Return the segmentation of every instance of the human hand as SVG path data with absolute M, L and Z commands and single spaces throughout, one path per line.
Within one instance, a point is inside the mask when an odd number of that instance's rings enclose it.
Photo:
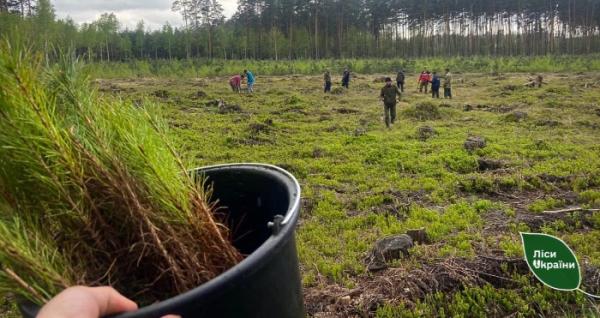
M 138 305 L 122 295 L 112 287 L 96 287 L 75 286 L 66 289 L 57 295 L 46 304 L 41 309 L 36 318 L 98 318 L 109 315 L 126 312 L 134 311 L 138 309 Z M 169 315 L 162 318 L 180 318 L 179 316 L 173 315 Z

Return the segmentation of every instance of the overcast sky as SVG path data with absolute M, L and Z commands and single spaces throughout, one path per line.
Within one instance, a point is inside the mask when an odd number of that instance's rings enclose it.
M 103 13 L 108 12 L 113 12 L 121 23 L 123 28 L 133 29 L 139 20 L 144 20 L 146 27 L 151 29 L 155 29 L 159 28 L 167 22 L 174 26 L 181 26 L 183 23 L 180 13 L 171 11 L 171 5 L 173 0 L 73 0 L 51 0 L 59 18 L 71 17 L 77 24 L 94 21 Z M 237 7 L 237 0 L 219 0 L 224 9 L 225 16 L 229 17 L 233 15 Z

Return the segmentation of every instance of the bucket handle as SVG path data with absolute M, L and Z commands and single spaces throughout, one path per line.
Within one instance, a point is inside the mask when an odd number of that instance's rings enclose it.
M 272 234 L 275 235 L 277 235 L 281 230 L 281 228 L 286 224 L 283 224 L 284 218 L 282 215 L 275 215 L 273 221 L 267 223 L 268 228 L 272 230 Z

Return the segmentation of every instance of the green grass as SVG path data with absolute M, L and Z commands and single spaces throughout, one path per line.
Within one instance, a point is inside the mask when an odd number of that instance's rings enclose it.
M 563 200 L 553 198 L 549 198 L 547 199 L 542 199 L 534 201 L 533 203 L 529 205 L 528 209 L 532 212 L 539 213 L 562 207 L 566 204 Z
M 411 308 L 403 304 L 397 305 L 384 305 L 378 308 L 376 314 L 377 318 L 416 317 L 502 317 L 507 313 L 512 314 L 516 317 L 534 317 L 540 314 L 550 317 L 597 317 L 598 311 L 590 307 L 590 303 L 580 294 L 571 293 L 566 295 L 562 292 L 554 291 L 546 287 L 530 285 L 525 277 L 515 277 L 524 285 L 520 291 L 503 289 L 499 290 L 487 285 L 480 287 L 469 287 L 452 295 L 446 295 L 442 293 L 437 293 L 427 296 L 424 301 L 419 301 Z M 572 308 L 577 307 L 577 314 L 566 308 Z
M 196 166 L 233 162 L 264 162 L 279 165 L 291 171 L 301 182 L 305 202 L 297 235 L 305 291 L 326 290 L 332 286 L 357 289 L 369 277 L 363 260 L 377 238 L 424 226 L 433 244 L 417 246 L 408 260 L 396 262 L 394 266 L 409 270 L 429 261 L 451 257 L 469 258 L 502 250 L 507 257 L 522 257 L 519 231 L 532 230 L 517 218 L 533 218 L 535 213 L 569 204 L 595 204 L 600 186 L 600 118 L 596 113 L 600 90 L 584 89 L 580 83 L 600 81 L 600 73 L 591 72 L 586 74 L 544 73 L 548 85 L 540 89 L 521 88 L 528 74 L 507 74 L 502 77 L 476 73 L 457 75 L 454 101 L 431 101 L 431 97 L 416 93 L 416 74 L 409 74 L 407 92 L 398 106 L 399 120 L 390 131 L 384 128 L 382 108 L 377 98 L 381 85 L 373 82 L 383 74 L 369 75 L 357 74 L 349 90 L 337 95 L 322 95 L 320 76 L 259 76 L 255 95 L 238 95 L 228 90 L 225 77 L 212 77 L 204 79 L 175 79 L 155 78 L 100 80 L 99 87 L 116 86 L 124 99 L 142 100 L 157 90 L 168 90 L 169 98 L 153 98 L 163 104 L 178 140 L 178 146 Z M 522 316 L 545 315 L 569 316 L 573 312 L 583 315 L 598 313 L 598 309 L 577 294 L 554 292 L 522 278 L 522 284 L 517 289 L 495 289 L 488 286 L 472 287 L 462 292 L 445 295 L 433 294 L 411 306 L 385 302 L 377 312 L 380 317 L 411 316 L 410 312 L 436 316 L 443 310 L 446 316 L 508 315 L 518 311 Z M 585 231 L 576 215 L 575 227 L 550 224 L 539 229 L 565 238 L 580 258 L 598 265 L 600 257 L 599 221 Z M 207 101 L 221 98 L 228 104 L 240 105 L 243 112 L 219 114 L 215 106 L 207 106 Z M 483 136 L 488 146 L 469 154 L 462 145 L 469 135 Z M 504 167 L 494 170 L 479 170 L 479 157 L 502 161 Z M 432 126 L 437 133 L 426 141 L 419 141 L 417 130 L 424 125 Z M 527 119 L 518 122 L 506 121 L 506 116 L 514 111 L 527 112 Z M 506 228 L 497 230 L 491 222 L 505 222 Z M 200 90 L 207 95 L 199 99 L 190 98 Z M 257 123 L 269 127 L 258 132 L 253 128 Z M 474 107 L 472 111 L 464 111 L 466 103 Z M 565 195 L 576 200 L 566 202 Z
M 596 208 L 600 207 L 600 191 L 590 190 L 585 190 L 587 191 L 580 192 L 579 195 L 579 200 L 583 203 L 590 207 L 595 208 Z
M 409 260 L 397 262 L 394 266 L 410 269 L 430 260 L 451 257 L 469 258 L 496 250 L 503 250 L 508 258 L 522 256 L 518 231 L 530 230 L 517 222 L 515 217 L 563 206 L 561 194 L 576 190 L 577 203 L 594 205 L 600 184 L 600 137 L 596 110 L 600 91 L 581 88 L 580 82 L 600 79 L 600 73 L 544 74 L 549 85 L 539 89 L 523 89 L 518 86 L 527 80 L 527 75 L 508 74 L 501 78 L 479 74 L 457 75 L 454 101 L 431 101 L 430 97 L 415 92 L 416 83 L 409 81 L 408 90 L 398 107 L 399 120 L 391 130 L 385 129 L 382 120 L 382 107 L 376 98 L 381 85 L 372 81 L 381 75 L 357 75 L 349 90 L 339 95 L 322 95 L 320 76 L 260 76 L 255 95 L 237 95 L 227 90 L 226 78 L 192 79 L 166 79 L 154 78 L 100 81 L 100 86 L 117 85 L 123 98 L 143 99 L 157 90 L 168 90 L 169 98 L 161 99 L 178 139 L 179 147 L 197 166 L 231 162 L 266 162 L 282 166 L 298 177 L 302 185 L 305 204 L 298 232 L 298 248 L 306 290 L 319 290 L 334 286 L 357 288 L 368 275 L 363 259 L 377 238 L 424 226 L 434 244 L 417 246 Z M 539 285 L 523 281 L 521 289 L 495 289 L 488 286 L 474 287 L 458 294 L 432 295 L 413 306 L 389 303 L 376 312 L 380 317 L 401 317 L 414 310 L 425 315 L 441 315 L 437 308 L 443 308 L 446 316 L 467 315 L 471 312 L 499 316 L 519 311 L 524 317 L 540 313 L 567 316 L 572 310 L 581 314 L 598 312 L 579 295 L 549 291 Z M 567 240 L 581 259 L 599 263 L 600 227 L 585 231 L 555 225 L 551 231 Z M 207 101 L 220 98 L 242 107 L 242 113 L 218 114 L 215 107 L 205 105 Z M 470 134 L 486 138 L 487 147 L 468 153 L 462 144 Z M 489 213 L 499 211 L 509 230 L 488 232 Z M 499 170 L 479 171 L 478 160 L 483 157 L 508 163 Z M 425 142 L 418 139 L 417 128 L 424 125 L 433 127 L 437 134 Z M 527 120 L 507 123 L 505 116 L 516 110 L 527 112 Z M 253 131 L 252 124 L 272 122 L 267 130 Z M 189 98 L 200 89 L 208 96 L 199 99 Z M 546 126 L 543 121 L 557 120 L 557 126 Z M 463 111 L 465 103 L 474 106 L 472 111 Z M 497 196 L 505 192 L 516 198 Z M 530 305 L 534 300 L 541 303 L 539 307 Z M 517 85 L 516 89 L 507 89 L 507 85 Z M 551 199 L 536 199 L 543 195 Z

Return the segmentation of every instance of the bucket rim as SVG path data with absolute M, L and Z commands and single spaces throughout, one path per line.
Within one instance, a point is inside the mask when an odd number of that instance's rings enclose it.
M 286 225 L 291 221 L 294 216 L 294 211 L 297 211 L 300 205 L 301 195 L 300 197 L 301 191 L 300 185 L 297 180 L 291 173 L 284 169 L 275 165 L 258 163 L 231 163 L 227 164 L 219 164 L 200 167 L 195 168 L 188 170 L 191 172 L 201 172 L 211 170 L 219 170 L 233 168 L 256 168 L 268 170 L 272 170 L 283 175 L 292 181 L 293 186 L 295 193 L 290 193 L 294 196 L 293 201 L 287 211 L 281 224 L 282 225 Z

